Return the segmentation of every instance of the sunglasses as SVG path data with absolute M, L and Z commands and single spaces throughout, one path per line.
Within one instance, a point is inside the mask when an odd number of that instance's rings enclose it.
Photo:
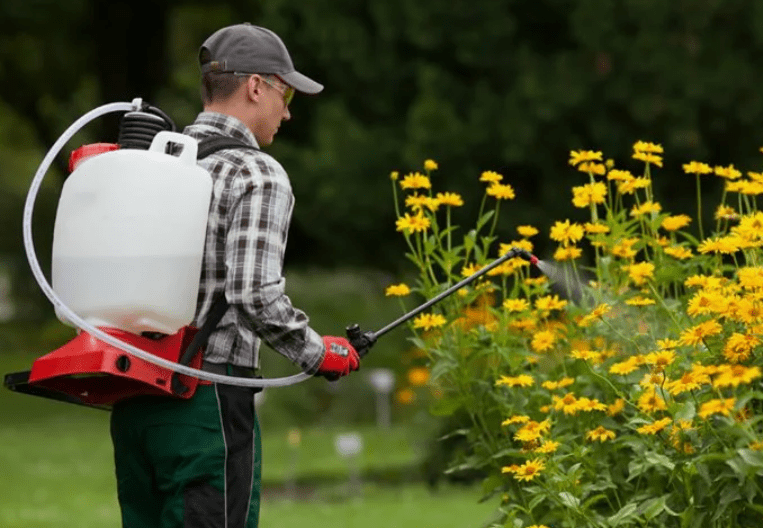
M 296 92 L 295 88 L 291 87 L 276 74 L 269 75 L 260 75 L 263 81 L 278 91 L 283 95 L 283 100 L 286 106 L 288 107 L 292 100 Z M 236 76 L 250 76 L 255 74 L 240 72 L 231 72 Z

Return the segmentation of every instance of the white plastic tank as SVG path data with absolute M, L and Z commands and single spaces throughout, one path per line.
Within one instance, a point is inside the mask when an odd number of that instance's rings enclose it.
M 157 134 L 148 150 L 125 149 L 108 152 L 83 160 L 65 181 L 58 206 L 55 223 L 52 259 L 52 286 L 64 304 L 92 325 L 117 328 L 137 334 L 147 331 L 171 334 L 192 322 L 195 313 L 212 185 L 210 174 L 196 164 L 198 145 L 195 139 L 179 133 L 164 131 Z M 184 146 L 178 156 L 165 154 L 169 142 Z M 60 320 L 68 324 L 61 313 L 57 313 Z

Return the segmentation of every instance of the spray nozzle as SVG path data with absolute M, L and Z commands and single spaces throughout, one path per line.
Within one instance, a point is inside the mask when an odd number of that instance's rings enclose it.
M 524 249 L 515 246 L 509 250 L 510 258 L 515 257 L 519 257 L 529 262 L 534 265 L 537 265 L 539 259 L 528 251 Z

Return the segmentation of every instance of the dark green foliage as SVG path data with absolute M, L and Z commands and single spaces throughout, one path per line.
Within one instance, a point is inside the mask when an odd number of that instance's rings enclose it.
M 320 96 L 296 98 L 292 121 L 284 125 L 272 151 L 292 175 L 297 200 L 289 259 L 290 264 L 359 264 L 395 270 L 404 266 L 403 245 L 395 230 L 388 173 L 419 170 L 425 158 L 438 161 L 437 188 L 462 193 L 466 202 L 455 222 L 472 225 L 483 187 L 476 182 L 482 170 L 501 171 L 518 192 L 510 214 L 502 215 L 498 233 L 508 240 L 517 224 L 531 223 L 544 230 L 556 219 L 575 216 L 568 187 L 580 177 L 566 164 L 570 149 L 604 150 L 605 156 L 628 160 L 631 146 L 639 138 L 665 146 L 665 168 L 655 175 L 656 195 L 672 197 L 665 209 L 693 213 L 693 182 L 683 174 L 679 165 L 693 159 L 758 171 L 761 140 L 758 124 L 763 106 L 760 63 L 763 56 L 763 4 L 745 1 L 580 0 L 413 2 L 402 0 L 335 0 L 236 2 L 214 7 L 190 1 L 154 2 L 110 2 L 108 10 L 93 0 L 63 4 L 42 1 L 2 3 L 0 17 L 7 29 L 0 38 L 0 126 L 22 121 L 31 131 L 22 150 L 4 132 L 0 152 L 0 176 L 16 193 L 2 200 L 19 201 L 31 174 L 8 170 L 15 156 L 30 156 L 30 140 L 40 155 L 74 118 L 99 104 L 141 96 L 164 109 L 183 127 L 200 109 L 196 55 L 200 41 L 220 26 L 245 20 L 270 27 L 283 36 L 299 69 L 327 86 Z M 104 124 L 83 133 L 79 141 L 114 140 L 115 131 Z M 716 197 L 718 184 L 710 178 L 702 190 Z M 544 257 L 553 250 L 540 235 L 538 252 Z M 638 161 L 624 168 L 641 169 Z

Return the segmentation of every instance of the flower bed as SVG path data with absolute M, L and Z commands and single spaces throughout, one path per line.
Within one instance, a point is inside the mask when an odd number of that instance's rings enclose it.
M 484 492 L 499 504 L 503 526 L 763 526 L 763 447 L 760 356 L 763 331 L 763 213 L 757 210 L 757 195 L 763 191 L 763 175 L 691 161 L 681 167 L 696 179 L 697 217 L 667 213 L 652 193 L 652 178 L 663 169 L 662 146 L 640 141 L 634 145 L 632 163 L 644 168 L 637 176 L 595 151 L 571 151 L 569 163 L 582 179 L 571 191 L 572 204 L 581 210 L 581 218 L 556 221 L 548 236 L 559 244 L 551 260 L 538 263 L 542 273 L 520 258 L 509 260 L 412 321 L 413 340 L 430 375 L 418 377 L 428 384 L 432 412 L 443 415 L 464 411 L 470 422 L 454 433 L 467 436 L 472 449 L 454 468 L 487 470 Z M 416 285 L 392 284 L 386 294 L 404 297 L 414 292 L 428 299 L 517 246 L 531 252 L 538 228 L 516 225 L 516 240 L 498 240 L 495 234 L 501 203 L 516 196 L 501 174 L 487 171 L 478 178 L 486 187 L 476 225 L 464 233 L 453 221 L 454 210 L 464 204 L 460 195 L 432 190 L 438 164 L 428 159 L 423 173 L 391 174 L 398 229 L 407 242 L 408 257 L 418 269 Z M 712 225 L 702 225 L 701 182 L 708 177 L 724 177 L 725 185 Z

